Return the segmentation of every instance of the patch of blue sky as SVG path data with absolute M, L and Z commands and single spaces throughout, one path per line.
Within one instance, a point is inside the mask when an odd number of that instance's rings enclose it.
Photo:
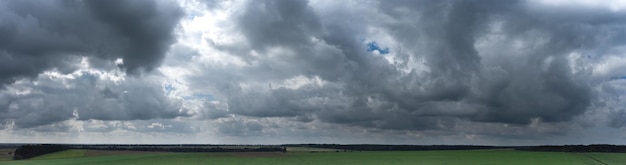
M 86 71 L 82 71 L 80 77 L 81 78 L 88 79 L 95 82 L 96 81 L 100 78 L 95 74 L 93 74 L 91 73 Z M 101 74 L 105 72 L 100 71 Z
M 194 19 L 194 18 L 203 16 L 203 13 L 198 11 L 190 11 L 192 12 L 188 12 L 186 15 L 187 18 L 190 19 Z
M 389 48 L 383 48 L 378 45 L 375 41 L 373 41 L 368 43 L 367 44 L 367 50 L 368 52 L 372 52 L 377 51 L 382 55 L 390 53 L 390 52 Z
M 615 77 L 611 77 L 611 80 L 626 80 L 626 76 L 613 76 Z
M 173 91 L 177 89 L 173 86 L 171 85 L 173 84 L 166 84 L 164 88 L 167 96 L 168 95 Z

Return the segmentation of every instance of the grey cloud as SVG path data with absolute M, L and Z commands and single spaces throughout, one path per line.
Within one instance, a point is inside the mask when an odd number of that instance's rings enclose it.
M 264 126 L 259 123 L 260 122 L 254 121 L 250 121 L 242 119 L 229 119 L 231 120 L 226 120 L 220 123 L 218 130 L 221 134 L 232 136 L 258 136 L 263 134 L 263 132 Z
M 372 19 L 351 13 L 350 9 L 311 9 L 305 1 L 254 1 L 247 5 L 246 11 L 236 21 L 238 29 L 245 35 L 251 50 L 259 51 L 260 56 L 245 56 L 233 54 L 253 63 L 247 68 L 208 68 L 206 72 L 218 72 L 208 77 L 197 76 L 193 80 L 214 86 L 232 114 L 260 117 L 299 117 L 310 116 L 314 119 L 326 122 L 376 128 L 407 130 L 449 130 L 459 121 L 528 125 L 534 120 L 538 119 L 545 123 L 567 122 L 584 113 L 591 103 L 593 95 L 589 84 L 591 71 L 587 68 L 575 68 L 566 55 L 574 51 L 586 53 L 598 51 L 604 47 L 614 47 L 620 43 L 602 37 L 615 32 L 616 26 L 626 23 L 615 18 L 621 13 L 609 13 L 591 9 L 582 11 L 560 10 L 556 14 L 537 7 L 526 1 L 503 2 L 495 1 L 488 3 L 473 1 L 381 1 L 377 15 L 388 15 L 392 21 Z M 370 27 L 377 27 L 397 41 L 401 50 L 392 50 L 401 62 L 389 63 L 382 57 L 366 52 L 365 42 L 360 41 Z M 328 82 L 324 87 L 306 87 L 298 89 L 274 88 L 256 88 L 245 90 L 239 87 L 240 83 L 267 83 L 284 80 L 299 75 L 310 77 L 318 77 Z M 278 48 L 292 51 L 284 54 L 267 55 L 268 48 Z M 562 17 L 570 13 L 580 15 L 593 15 L 599 19 Z M 426 67 L 426 71 L 416 69 L 413 65 L 422 59 Z M 517 47 L 520 42 L 525 45 Z M 227 88 L 220 85 L 229 84 Z M 221 49 L 228 52 L 233 50 Z
M 484 106 L 482 116 L 475 116 L 474 120 L 495 122 L 527 124 L 532 118 L 537 117 L 541 118 L 547 122 L 569 121 L 573 117 L 583 113 L 590 104 L 592 96 L 590 86 L 587 86 L 583 79 L 577 79 L 577 75 L 571 73 L 570 66 L 566 63 L 566 59 L 554 59 L 545 70 L 541 71 L 540 66 L 531 67 L 527 64 L 523 66 L 517 66 L 514 64 L 501 67 L 509 74 L 503 74 L 503 77 L 495 79 L 483 79 L 476 82 L 484 85 L 480 85 L 475 92 L 474 96 L 470 98 L 470 102 L 478 103 Z
M 398 103 L 400 108 L 421 113 L 443 116 L 457 116 L 449 113 L 445 110 L 427 106 L 433 103 L 447 103 L 465 105 L 479 105 L 464 107 L 465 111 L 471 111 L 467 118 L 474 121 L 528 124 L 534 117 L 541 118 L 547 122 L 567 121 L 585 111 L 591 99 L 590 87 L 586 85 L 584 74 L 573 74 L 564 55 L 577 49 L 581 42 L 592 42 L 587 40 L 569 40 L 578 33 L 564 33 L 543 25 L 551 22 L 536 22 L 528 27 L 527 31 L 538 29 L 550 36 L 528 36 L 520 34 L 530 41 L 534 39 L 548 37 L 549 41 L 543 45 L 513 53 L 506 49 L 501 52 L 481 52 L 474 48 L 477 40 L 486 35 L 484 30 L 493 21 L 503 21 L 506 29 L 508 20 L 492 19 L 513 14 L 484 7 L 498 7 L 498 5 L 491 6 L 469 1 L 457 2 L 448 2 L 404 4 L 400 6 L 423 5 L 429 7 L 418 13 L 422 16 L 415 20 L 413 27 L 418 27 L 413 31 L 405 29 L 399 33 L 394 33 L 396 38 L 407 43 L 419 43 L 420 40 L 425 41 L 426 45 L 405 45 L 409 49 L 416 48 L 416 58 L 424 58 L 429 69 L 425 76 L 419 76 L 396 74 L 407 80 L 381 84 L 381 86 L 406 87 L 403 91 L 391 88 L 383 90 L 381 100 Z M 497 78 L 489 68 L 499 68 L 502 77 Z M 484 94 L 484 92 L 494 92 L 486 98 L 475 99 L 476 95 Z M 507 3 L 505 8 L 523 8 L 514 3 Z M 506 60 L 493 62 L 490 58 L 505 58 Z M 503 35 L 521 35 L 514 32 L 508 31 Z M 512 64 L 507 60 L 515 60 L 522 64 Z M 384 75 L 375 78 L 385 79 Z M 405 82 L 417 82 L 412 85 Z M 511 65 L 520 68 L 512 68 Z
M 228 106 L 225 105 L 227 104 L 215 104 L 210 102 L 206 102 L 206 101 L 202 103 L 202 107 L 200 107 L 204 109 L 197 114 L 197 115 L 203 119 L 216 119 L 229 117 L 231 113 L 229 112 L 228 111 Z
M 74 118 L 78 120 L 88 120 L 92 119 L 101 120 L 145 120 L 159 118 L 169 119 L 179 117 L 183 117 L 191 115 L 184 110 L 179 100 L 173 100 L 165 96 L 160 84 L 154 84 L 148 79 L 142 79 L 128 78 L 123 83 L 117 84 L 101 79 L 97 76 L 86 72 L 74 79 L 67 79 L 62 82 L 56 81 L 52 78 L 41 76 L 37 79 L 37 85 L 30 83 L 26 83 L 12 86 L 8 91 L 3 91 L 2 94 L 7 97 L 9 104 L 6 112 L 0 120 L 5 121 L 14 121 L 17 128 L 28 128 L 60 122 Z M 22 90 L 31 91 L 30 93 L 22 94 L 11 94 L 16 91 Z
M 182 14 L 177 4 L 167 1 L 8 1 L 0 3 L 1 12 L 0 35 L 3 39 L 0 43 L 0 58 L 1 63 L 0 80 L 2 84 L 9 84 L 20 78 L 32 78 L 42 71 L 54 68 L 67 73 L 76 69 L 74 64 L 78 62 L 81 56 L 110 60 L 121 58 L 125 61 L 123 66 L 128 73 L 137 73 L 142 70 L 149 71 L 159 66 L 169 46 L 174 40 L 172 32 Z
M 246 6 L 245 13 L 239 18 L 238 22 L 239 28 L 244 34 L 249 41 L 250 45 L 253 49 L 261 49 L 262 51 L 269 46 L 277 46 L 296 47 L 309 45 L 312 37 L 319 35 L 322 31 L 321 23 L 306 0 L 284 1 L 261 0 L 259 1 L 252 1 Z
M 610 78 L 622 76 L 619 63 L 612 63 L 599 72 L 594 71 L 602 61 L 623 53 L 625 12 L 592 7 L 569 6 L 559 7 L 539 5 L 532 1 L 379 0 L 338 3 L 330 1 L 286 0 L 257 0 L 223 3 L 212 0 L 203 1 L 209 10 L 227 10 L 211 13 L 230 15 L 228 19 L 216 18 L 219 30 L 207 29 L 211 34 L 198 36 L 172 46 L 175 40 L 172 33 L 183 13 L 175 1 L 4 1 L 0 2 L 0 64 L 0 84 L 7 87 L 0 92 L 0 129 L 10 128 L 41 132 L 65 132 L 74 128 L 74 122 L 82 123 L 86 132 L 109 133 L 118 130 L 151 134 L 170 132 L 189 134 L 200 131 L 215 130 L 207 134 L 248 137 L 303 137 L 307 139 L 340 139 L 355 136 L 368 138 L 376 134 L 383 143 L 389 138 L 431 140 L 445 137 L 471 141 L 476 137 L 486 141 L 507 139 L 541 141 L 584 129 L 591 129 L 597 121 L 607 122 L 603 130 L 623 128 L 625 121 L 624 110 L 607 106 L 621 107 L 623 81 Z M 126 77 L 120 81 L 103 78 L 100 74 L 133 75 L 155 69 L 165 64 L 164 73 L 182 73 L 178 76 L 153 73 Z M 368 52 L 366 44 L 372 40 L 391 50 L 387 55 Z M 194 22 L 203 13 L 194 6 L 189 21 Z M 41 73 L 51 70 L 71 77 L 57 78 Z M 197 42 L 211 48 L 195 50 Z M 210 96 L 202 99 L 193 98 L 195 93 Z M 161 89 L 164 81 L 168 82 L 170 89 Z M 74 73 L 78 68 L 89 70 L 79 74 Z M 184 31 L 182 37 L 198 34 Z M 89 69 L 82 66 L 83 59 L 89 63 Z M 114 61 L 119 58 L 124 60 L 121 66 Z M 216 59 L 230 54 L 234 58 Z M 213 126 L 203 130 L 204 123 Z M 233 4 L 240 9 L 226 8 Z
M 98 120 L 89 119 L 91 120 L 70 120 L 62 122 L 58 122 L 29 128 L 21 129 L 33 131 L 40 133 L 60 133 L 58 132 L 77 134 L 81 132 L 81 131 L 97 133 L 109 133 L 118 130 L 146 133 L 192 133 L 197 131 L 187 123 L 178 121 L 158 119 L 144 120 L 120 121 Z
M 179 121 L 171 120 L 155 119 L 157 120 L 149 120 L 135 121 L 133 122 L 136 127 L 137 127 L 139 133 L 140 132 L 153 132 L 174 133 L 193 133 L 197 131 L 197 129 L 192 128 L 188 123 Z
M 52 133 L 57 132 L 69 132 L 69 131 L 71 128 L 71 126 L 66 124 L 67 123 L 58 122 L 60 123 L 55 123 L 47 125 L 45 125 L 33 128 L 31 129 L 37 132 L 48 132 Z
M 93 15 L 99 20 L 107 25 L 124 39 L 129 45 L 124 49 L 123 56 L 124 63 L 123 67 L 129 72 L 138 72 L 139 69 L 144 69 L 150 71 L 160 65 L 169 47 L 174 41 L 173 30 L 183 13 L 175 2 L 164 1 L 160 2 L 143 0 L 145 1 L 118 1 L 114 3 L 107 1 L 86 1 L 88 7 Z
M 294 117 L 309 112 L 315 111 L 316 105 L 311 105 L 312 103 L 308 101 L 309 94 L 308 96 L 303 92 L 299 91 L 295 91 L 283 88 L 280 88 L 269 91 L 268 93 L 252 93 L 246 94 L 229 99 L 228 105 L 231 112 L 242 115 L 262 117 Z
M 620 110 L 613 111 L 609 113 L 608 114 L 609 121 L 608 125 L 615 128 L 620 128 L 626 125 L 626 111 L 622 109 Z

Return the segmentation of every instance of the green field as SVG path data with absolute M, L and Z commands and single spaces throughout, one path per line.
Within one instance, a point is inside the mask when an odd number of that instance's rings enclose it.
M 0 161 L 0 165 L 33 165 L 44 164 L 49 165 L 72 164 L 145 164 L 149 165 L 192 164 L 235 164 L 239 165 L 276 164 L 359 164 L 367 165 L 396 164 L 455 165 L 499 165 L 503 164 L 520 165 L 540 164 L 559 165 L 601 165 L 600 161 L 612 165 L 626 164 L 626 154 L 606 153 L 589 153 L 537 152 L 506 150 L 476 150 L 454 151 L 406 151 L 372 152 L 306 152 L 300 151 L 281 153 L 153 153 L 99 156 L 86 156 L 85 150 L 70 150 L 37 157 L 32 160 L 8 161 Z
M 61 151 L 39 156 L 31 159 L 36 160 L 41 160 L 49 159 L 68 158 L 73 158 L 80 157 L 84 156 L 86 151 L 84 150 L 68 150 L 64 151 Z

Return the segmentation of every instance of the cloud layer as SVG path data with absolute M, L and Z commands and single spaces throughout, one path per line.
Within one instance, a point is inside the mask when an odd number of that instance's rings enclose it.
M 39 2 L 7 1 L 0 4 L 3 20 L 0 24 L 0 35 L 10 39 L 0 41 L 0 82 L 6 86 L 0 93 L 0 120 L 4 132 L 29 137 L 39 133 L 75 132 L 79 135 L 106 133 L 121 136 L 140 136 L 148 134 L 185 139 L 212 137 L 221 142 L 235 143 L 274 143 L 280 137 L 282 142 L 395 143 L 418 143 L 523 144 L 618 142 L 623 138 L 624 114 L 622 99 L 626 87 L 623 70 L 626 66 L 624 30 L 626 12 L 615 6 L 552 3 L 548 1 L 348 1 L 341 3 L 320 0 L 182 1 L 47 1 Z M 592 133 L 606 135 L 607 139 L 590 136 L 571 138 Z M 257 137 L 260 141 L 250 142 L 248 137 Z M 193 143 L 213 143 L 196 139 Z

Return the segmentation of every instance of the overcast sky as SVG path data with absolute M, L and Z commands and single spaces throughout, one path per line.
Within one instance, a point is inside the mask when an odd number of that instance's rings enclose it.
M 436 0 L 236 0 L 229 1 L 203 0 L 124 0 L 102 1 L 80 0 L 2 0 L 0 4 L 0 142 L 69 143 L 226 143 L 249 144 L 322 143 L 449 144 L 497 145 L 626 143 L 626 1 L 620 0 L 478 0 L 474 1 Z

